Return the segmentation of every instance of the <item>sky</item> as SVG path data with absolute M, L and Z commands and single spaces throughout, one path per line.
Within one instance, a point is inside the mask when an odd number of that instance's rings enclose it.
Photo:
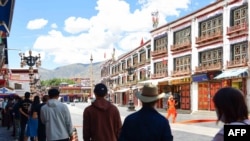
M 51 70 L 61 66 L 77 63 L 89 64 L 91 53 L 93 57 L 93 63 L 104 61 L 111 58 L 115 48 L 115 58 L 139 46 L 142 39 L 146 41 L 150 39 L 150 31 L 153 30 L 151 13 L 158 11 L 159 21 L 158 27 L 180 18 L 214 2 L 216 0 L 70 0 L 16 0 L 10 33 L 8 38 L 9 68 L 20 68 L 20 58 L 19 53 L 25 53 L 25 56 L 28 56 L 28 51 L 31 50 L 34 57 L 40 54 L 42 63 L 40 67 Z

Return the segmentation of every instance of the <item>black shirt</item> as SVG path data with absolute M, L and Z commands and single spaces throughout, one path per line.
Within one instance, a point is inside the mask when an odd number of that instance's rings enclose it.
M 22 111 L 28 115 L 29 115 L 29 109 L 32 103 L 32 101 L 28 99 L 25 99 L 20 102 L 20 107 L 18 108 L 23 110 Z M 21 118 L 27 119 L 27 117 L 21 113 L 20 112 Z

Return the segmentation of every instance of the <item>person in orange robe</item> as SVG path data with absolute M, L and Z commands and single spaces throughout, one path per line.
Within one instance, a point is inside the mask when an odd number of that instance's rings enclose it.
M 168 106 L 167 114 L 166 118 L 168 119 L 172 114 L 172 123 L 176 123 L 175 122 L 177 116 L 177 112 L 175 106 L 178 104 L 174 99 L 172 95 L 170 96 L 169 97 L 169 98 L 167 102 Z

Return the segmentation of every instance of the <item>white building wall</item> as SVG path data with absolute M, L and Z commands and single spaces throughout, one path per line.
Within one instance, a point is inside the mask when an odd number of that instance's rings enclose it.
M 152 59 L 152 57 L 150 59 L 150 65 L 151 71 L 150 69 L 151 73 L 152 74 L 156 73 L 154 71 L 154 63 Z M 151 52 L 154 51 L 154 37 L 152 37 L 151 42 Z M 151 55 L 152 56 L 152 52 Z
M 191 64 L 192 74 L 195 69 L 195 67 L 199 65 L 199 59 L 196 59 L 199 57 L 199 53 L 198 52 L 195 38 L 199 36 L 199 32 L 198 27 L 199 29 L 199 24 L 196 18 L 194 18 L 192 19 L 191 28 L 191 35 L 192 49 L 191 58 L 192 56 L 191 60 L 192 62 Z M 191 90 L 190 95 L 190 99 L 191 111 L 197 111 L 198 109 L 198 83 L 194 82 L 192 82 L 191 85 L 190 92 Z
M 199 96 L 198 91 L 198 83 L 192 83 L 191 86 L 190 91 L 191 89 L 191 94 L 190 92 L 191 96 L 190 101 L 191 108 L 191 112 L 198 111 L 198 94 Z
M 169 28 L 168 31 L 168 76 L 171 76 L 171 74 L 174 68 L 174 60 L 173 56 L 171 52 L 171 44 L 172 46 L 174 41 L 172 40 L 174 39 L 173 30 Z
M 230 46 L 227 34 L 227 27 L 231 26 L 230 25 L 230 10 L 227 5 L 225 5 L 223 11 L 223 43 L 222 48 L 223 46 L 223 69 L 227 68 L 226 67 L 227 61 L 230 60 Z

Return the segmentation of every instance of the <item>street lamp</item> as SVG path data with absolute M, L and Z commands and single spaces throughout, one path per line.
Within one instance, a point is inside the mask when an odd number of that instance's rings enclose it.
M 133 98 L 133 96 L 132 83 L 130 86 L 129 95 L 128 110 L 129 111 L 134 111 L 135 109 Z M 132 73 L 133 75 L 136 68 L 134 67 L 129 66 L 131 67 L 127 68 L 128 73 L 130 81 L 132 80 L 131 77 Z
M 112 102 L 111 96 L 112 94 L 113 89 L 112 91 L 113 86 L 113 82 L 114 80 L 110 78 L 108 80 L 109 85 L 109 89 L 108 100 L 110 102 Z
M 19 54 L 21 58 L 21 64 L 20 64 L 22 68 L 27 65 L 28 67 L 29 65 L 29 71 L 30 87 L 30 92 L 32 95 L 35 91 L 35 87 L 34 83 L 35 85 L 34 78 L 34 73 L 33 66 L 39 67 L 40 66 L 41 66 L 40 54 L 37 55 L 39 56 L 32 56 L 32 52 L 33 51 L 29 50 L 29 55 L 27 56 L 26 57 L 24 53 L 19 53 Z
M 93 71 L 92 64 L 93 58 L 91 53 L 90 60 L 91 64 L 90 65 L 90 78 L 91 76 L 90 80 L 91 90 L 90 94 L 90 98 L 93 98 L 92 91 L 93 93 Z

